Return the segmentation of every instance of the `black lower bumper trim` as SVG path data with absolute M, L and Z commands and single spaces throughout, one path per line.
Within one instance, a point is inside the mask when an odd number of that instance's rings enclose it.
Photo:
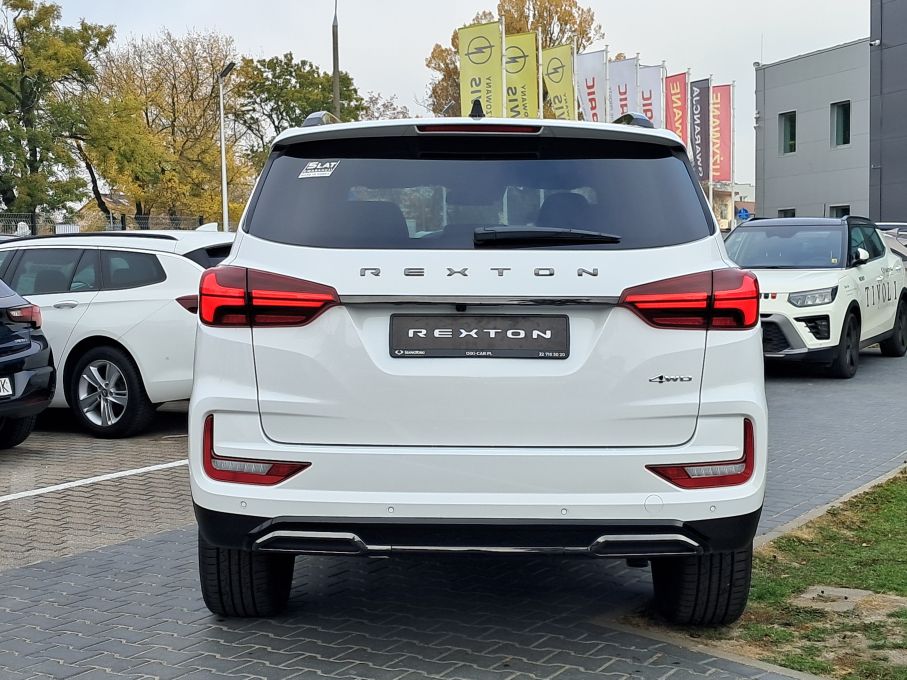
M 216 512 L 194 505 L 201 535 L 208 543 L 227 548 L 318 554 L 385 554 L 397 552 L 579 554 L 606 557 L 639 557 L 731 551 L 750 546 L 755 535 L 761 510 L 741 516 L 686 522 L 663 520 L 550 522 L 489 520 L 473 521 L 413 520 L 395 521 L 343 518 L 258 517 Z

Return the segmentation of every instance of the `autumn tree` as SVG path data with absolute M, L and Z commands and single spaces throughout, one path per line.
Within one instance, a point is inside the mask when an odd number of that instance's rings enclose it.
M 113 28 L 80 21 L 78 26 L 60 26 L 61 12 L 59 5 L 31 0 L 1 0 L 0 5 L 0 205 L 11 211 L 31 214 L 33 231 L 36 211 L 57 209 L 80 197 L 84 185 L 77 172 L 78 165 L 68 141 L 68 132 L 81 115 L 78 106 L 78 92 L 96 80 L 96 70 L 101 54 L 113 36 Z
M 377 120 L 400 119 L 411 118 L 412 115 L 406 106 L 398 104 L 396 95 L 392 95 L 387 97 L 375 92 L 369 92 L 364 99 L 364 111 L 359 120 Z
M 499 0 L 496 15 L 489 11 L 479 12 L 468 25 L 496 21 L 498 16 L 503 17 L 505 34 L 514 34 L 532 31 L 537 32 L 543 49 L 566 43 L 574 43 L 578 51 L 582 51 L 595 40 L 604 37 L 600 25 L 596 23 L 593 10 L 579 5 L 578 0 Z M 426 66 L 434 73 L 428 92 L 428 107 L 437 115 L 460 116 L 458 37 L 456 29 L 452 35 L 449 48 L 436 43 L 426 61 Z
M 237 69 L 233 89 L 234 99 L 229 111 L 244 133 L 244 143 L 250 158 L 260 165 L 273 138 L 284 129 L 301 125 L 309 114 L 322 110 L 333 111 L 332 75 L 306 60 L 295 60 L 292 52 L 280 56 L 255 60 L 243 57 Z M 366 108 L 348 73 L 340 72 L 340 116 L 342 120 L 357 120 Z
M 105 212 L 95 178 L 98 174 L 112 187 L 129 196 L 135 203 L 135 217 L 140 226 L 147 226 L 152 210 L 175 218 L 180 215 L 207 216 L 220 214 L 220 176 L 218 90 L 217 78 L 224 65 L 235 58 L 232 39 L 213 33 L 190 33 L 180 38 L 165 30 L 158 35 L 131 41 L 106 55 L 102 62 L 93 104 L 98 115 L 85 121 L 83 157 L 99 209 Z M 237 161 L 233 150 L 240 132 L 228 125 L 228 180 L 231 187 L 231 210 L 238 214 L 251 182 L 248 167 Z

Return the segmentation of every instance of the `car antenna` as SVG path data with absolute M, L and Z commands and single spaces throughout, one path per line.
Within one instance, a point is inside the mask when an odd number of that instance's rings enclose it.
M 470 110 L 469 117 L 476 119 L 480 118 L 484 118 L 485 116 L 480 99 L 477 98 L 473 100 L 471 111 Z

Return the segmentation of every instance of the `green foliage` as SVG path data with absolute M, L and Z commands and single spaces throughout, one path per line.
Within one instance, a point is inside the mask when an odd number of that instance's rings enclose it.
M 82 22 L 76 27 L 60 27 L 61 11 L 58 5 L 30 0 L 1 0 L 0 5 L 0 130 L 0 206 L 14 212 L 32 213 L 44 209 L 57 209 L 82 195 L 84 182 L 78 177 L 68 134 L 81 117 L 76 94 L 95 80 L 98 59 L 113 37 L 113 28 Z

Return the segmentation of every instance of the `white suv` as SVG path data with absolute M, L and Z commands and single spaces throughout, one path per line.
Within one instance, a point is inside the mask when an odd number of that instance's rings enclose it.
M 232 244 L 233 234 L 192 231 L 128 231 L 31 237 L 4 242 L 0 247 L 0 279 L 42 310 L 43 329 L 57 362 L 57 386 L 51 407 L 69 407 L 82 426 L 100 437 L 126 437 L 137 433 L 150 423 L 157 403 L 188 399 L 191 392 L 198 284 L 202 271 L 226 257 Z
M 230 258 L 202 275 L 194 389 L 190 406 L 190 475 L 199 531 L 200 576 L 205 602 L 214 613 L 232 616 L 271 616 L 287 603 L 295 554 L 501 553 L 571 555 L 651 561 L 657 604 L 671 621 L 713 625 L 736 620 L 746 605 L 755 532 L 763 502 L 767 454 L 758 287 L 755 276 L 732 265 L 679 139 L 667 131 L 578 122 L 446 119 L 303 126 L 280 135 L 247 208 Z

